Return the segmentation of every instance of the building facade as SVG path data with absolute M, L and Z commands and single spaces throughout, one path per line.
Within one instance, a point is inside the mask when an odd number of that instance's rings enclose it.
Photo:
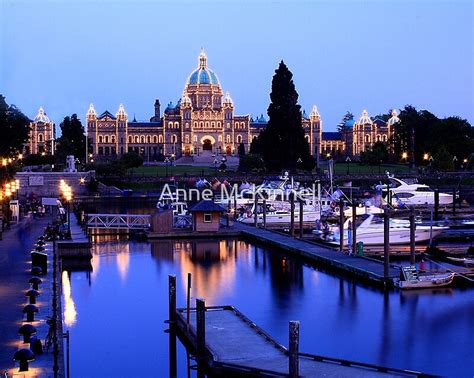
M 198 67 L 189 74 L 182 96 L 175 104 L 169 102 L 162 115 L 160 101 L 156 100 L 154 106 L 154 114 L 147 123 L 129 119 L 124 106 L 120 105 L 115 116 L 106 110 L 99 116 L 91 103 L 86 116 L 86 127 L 89 144 L 93 148 L 89 152 L 96 159 L 112 159 L 132 151 L 138 153 L 147 161 L 160 160 L 167 156 L 177 158 L 184 156 L 217 155 L 232 155 L 237 153 L 239 145 L 243 144 L 245 151 L 248 152 L 252 141 L 267 125 L 267 121 L 263 115 L 253 118 L 249 115 L 236 115 L 234 103 L 228 92 L 224 95 L 218 76 L 209 68 L 206 54 L 202 50 L 198 59 Z M 347 122 L 344 126 L 344 132 L 323 132 L 322 120 L 318 108 L 314 105 L 309 116 L 302 111 L 302 124 L 311 153 L 316 157 L 358 156 L 377 141 L 388 142 L 393 132 L 393 125 L 399 121 L 395 111 L 392 115 L 388 123 L 380 118 L 371 119 L 365 109 L 358 121 Z
M 243 144 L 245 151 L 248 152 L 252 141 L 268 123 L 262 115 L 254 119 L 248 115 L 236 115 L 233 101 L 228 92 L 224 95 L 218 76 L 208 67 L 206 54 L 201 50 L 198 67 L 188 76 L 183 94 L 177 104 L 169 103 L 161 116 L 159 99 L 155 101 L 154 113 L 149 122 L 138 122 L 134 119 L 130 121 L 122 104 L 115 115 L 105 111 L 99 116 L 91 103 L 86 116 L 88 140 L 93 150 L 89 152 L 96 158 L 111 158 L 133 151 L 143 156 L 146 161 L 158 160 L 166 156 L 180 157 L 207 154 L 236 154 L 239 145 Z M 303 125 L 306 138 L 314 154 L 317 150 L 315 146 L 320 146 L 321 136 L 321 120 L 318 109 L 314 107 L 309 117 L 303 116 Z
M 55 125 L 49 118 L 42 107 L 40 107 L 37 114 L 29 125 L 29 135 L 28 142 L 24 144 L 24 155 L 35 154 L 54 154 L 55 129 Z

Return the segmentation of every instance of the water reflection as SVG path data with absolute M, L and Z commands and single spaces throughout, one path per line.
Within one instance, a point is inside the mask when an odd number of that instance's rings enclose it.
M 64 323 L 68 326 L 74 325 L 76 321 L 77 313 L 75 306 L 74 301 L 71 294 L 71 287 L 69 274 L 71 274 L 66 271 L 62 271 L 62 282 L 64 306 Z
M 99 366 L 96 376 L 111 376 L 111 371 L 123 376 L 150 376 L 147 366 L 156 366 L 155 376 L 188 376 L 190 362 L 186 350 L 169 334 L 164 333 L 167 316 L 167 274 L 176 274 L 178 281 L 178 306 L 184 306 L 188 271 L 192 274 L 192 298 L 203 297 L 208 305 L 233 304 L 283 344 L 287 344 L 289 320 L 298 319 L 301 323 L 301 351 L 446 375 L 472 375 L 474 369 L 463 362 L 472 361 L 474 346 L 474 291 L 452 288 L 413 292 L 385 292 L 359 284 L 355 281 L 309 267 L 302 261 L 242 240 L 216 239 L 212 240 L 160 240 L 149 243 L 112 241 L 95 245 L 93 251 L 91 287 L 81 274 L 73 273 L 66 277 L 68 288 L 64 289 L 65 316 L 75 321 L 64 321 L 72 330 L 73 371 L 77 377 L 87 375 L 81 366 Z M 106 347 L 114 357 L 104 363 L 99 356 Z M 111 363 L 121 367 L 121 371 L 114 371 Z M 154 330 L 152 334 L 144 332 L 151 325 Z M 81 316 L 76 320 L 76 307 Z M 196 376 L 194 369 L 189 375 Z

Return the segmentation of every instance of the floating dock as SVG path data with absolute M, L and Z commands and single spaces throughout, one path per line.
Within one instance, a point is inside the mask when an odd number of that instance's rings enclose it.
M 233 227 L 241 231 L 242 235 L 258 242 L 268 245 L 276 247 L 291 254 L 303 257 L 322 265 L 328 266 L 342 272 L 357 276 L 373 283 L 384 286 L 388 286 L 392 284 L 394 278 L 398 278 L 400 274 L 399 268 L 390 267 L 388 277 L 384 277 L 384 263 L 368 258 L 351 256 L 332 248 L 315 244 L 303 239 L 293 238 L 288 235 L 246 225 L 236 222 Z
M 232 306 L 204 307 L 204 326 L 200 326 L 204 331 L 204 350 L 200 350 L 200 333 L 197 319 L 199 315 L 195 308 L 190 309 L 189 328 L 186 321 L 187 314 L 185 309 L 176 310 L 175 322 L 180 337 L 184 338 L 184 342 L 189 343 L 195 348 L 200 359 L 208 365 L 212 372 L 226 376 L 244 376 L 279 377 L 284 376 L 319 377 L 323 376 L 338 377 L 418 376 L 429 376 L 419 372 L 394 368 L 390 368 L 376 365 L 297 352 L 297 375 L 289 374 L 291 362 L 289 349 L 280 344 L 262 329 Z

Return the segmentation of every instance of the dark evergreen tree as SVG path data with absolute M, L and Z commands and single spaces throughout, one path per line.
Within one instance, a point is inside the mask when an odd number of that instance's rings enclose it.
M 16 155 L 22 151 L 23 145 L 28 140 L 29 126 L 30 121 L 16 106 L 7 104 L 3 95 L 0 95 L 0 157 L 7 157 Z
M 67 155 L 73 155 L 77 158 L 82 161 L 85 159 L 86 145 L 86 139 L 83 125 L 75 113 L 70 117 L 66 116 L 60 126 L 62 136 L 58 139 L 56 156 L 57 155 L 59 162 L 64 163 Z
M 243 142 L 238 145 L 238 153 L 239 157 L 244 156 L 245 154 L 245 147 L 243 143 Z
M 354 115 L 349 111 L 346 112 L 346 113 L 339 124 L 337 126 L 339 132 L 344 133 L 346 130 L 346 125 L 345 127 L 346 122 L 354 119 Z
M 271 102 L 268 109 L 269 121 L 267 127 L 261 132 L 256 141 L 252 145 L 251 152 L 262 156 L 268 169 L 272 171 L 278 171 L 284 169 L 294 170 L 298 168 L 309 170 L 313 169 L 315 164 L 314 160 L 310 153 L 309 145 L 305 138 L 302 125 L 301 108 L 298 104 L 298 94 L 292 79 L 293 76 L 282 60 L 273 77 L 272 84 L 272 90 L 270 96 Z

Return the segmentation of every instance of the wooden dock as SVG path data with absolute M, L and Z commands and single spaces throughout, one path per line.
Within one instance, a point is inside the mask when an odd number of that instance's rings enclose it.
M 58 251 L 59 257 L 64 258 L 83 258 L 88 259 L 92 258 L 91 247 L 91 243 L 88 237 L 85 232 L 78 223 L 76 216 L 73 212 L 69 213 L 70 221 L 71 240 L 62 240 L 57 242 Z
M 186 322 L 186 309 L 177 309 L 175 321 L 179 335 L 185 343 L 190 344 L 196 349 L 198 358 L 206 363 L 213 373 L 230 376 L 286 377 L 290 376 L 311 377 L 368 377 L 389 376 L 428 376 L 419 372 L 386 367 L 346 360 L 301 353 L 296 353 L 297 375 L 289 374 L 291 362 L 289 349 L 280 344 L 262 329 L 232 306 L 204 307 L 204 331 L 204 349 L 200 351 L 200 338 L 197 319 L 199 315 L 195 308 L 190 309 L 190 319 L 189 328 Z
M 399 268 L 390 267 L 388 277 L 384 277 L 384 263 L 368 258 L 351 256 L 341 252 L 336 249 L 316 244 L 303 239 L 293 238 L 289 235 L 247 225 L 235 222 L 233 227 L 241 232 L 244 236 L 257 241 L 277 248 L 295 255 L 303 257 L 322 265 L 328 266 L 342 272 L 357 276 L 378 285 L 389 286 L 393 283 L 393 278 L 398 278 L 400 273 Z

